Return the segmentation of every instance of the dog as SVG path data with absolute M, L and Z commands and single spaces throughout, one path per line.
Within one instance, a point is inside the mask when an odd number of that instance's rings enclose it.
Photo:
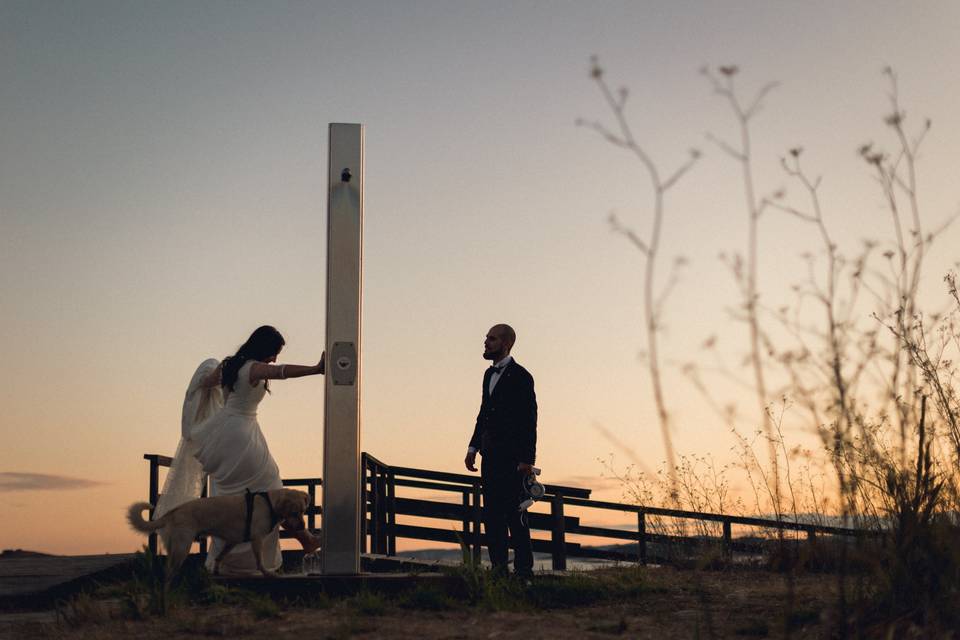
M 289 489 L 278 489 L 262 493 L 193 499 L 177 507 L 155 521 L 143 520 L 143 511 L 153 507 L 147 502 L 138 502 L 129 507 L 127 518 L 131 527 L 138 532 L 149 534 L 158 530 L 168 555 L 166 576 L 168 583 L 184 562 L 195 539 L 201 535 L 212 535 L 223 540 L 225 544 L 214 565 L 214 575 L 218 575 L 221 559 L 237 544 L 249 541 L 258 570 L 266 577 L 276 577 L 275 572 L 263 568 L 261 556 L 263 539 L 281 524 L 290 531 L 304 529 L 303 517 L 310 504 L 310 497 L 306 492 Z

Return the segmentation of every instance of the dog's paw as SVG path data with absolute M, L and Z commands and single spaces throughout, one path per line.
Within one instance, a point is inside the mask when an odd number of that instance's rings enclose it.
M 303 548 L 305 554 L 310 554 L 315 552 L 319 550 L 321 545 L 321 538 L 312 532 L 310 532 L 310 538 L 306 541 L 302 542 Z

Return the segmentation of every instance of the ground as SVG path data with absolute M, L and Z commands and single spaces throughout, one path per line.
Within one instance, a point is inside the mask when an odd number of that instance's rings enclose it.
M 571 597 L 555 589 L 544 606 L 489 597 L 474 604 L 449 599 L 445 594 L 430 594 L 426 597 L 387 598 L 369 593 L 338 599 L 323 598 L 308 604 L 275 603 L 261 596 L 228 604 L 181 603 L 163 616 L 146 614 L 142 619 L 132 619 L 129 607 L 108 592 L 81 599 L 39 617 L 0 617 L 0 638 L 55 638 L 88 639 L 136 637 L 140 640 L 210 637 L 269 638 L 290 637 L 327 638 L 407 638 L 419 640 L 446 638 L 550 638 L 606 638 L 783 637 L 789 629 L 791 637 L 828 637 L 836 605 L 836 578 L 828 575 L 808 575 L 796 578 L 791 585 L 784 575 L 752 570 L 704 571 L 651 567 L 628 570 L 635 587 L 589 605 L 563 602 Z M 535 601 L 538 589 L 552 588 L 537 581 L 527 588 Z M 621 580 L 615 572 L 604 575 L 600 580 Z

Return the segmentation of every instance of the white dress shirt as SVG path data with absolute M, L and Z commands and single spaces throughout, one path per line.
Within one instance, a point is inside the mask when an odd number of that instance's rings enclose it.
M 491 366 L 497 367 L 499 370 L 493 373 L 490 378 L 488 386 L 488 395 L 492 394 L 497 383 L 502 376 L 503 372 L 507 365 L 513 361 L 513 357 L 509 355 Z

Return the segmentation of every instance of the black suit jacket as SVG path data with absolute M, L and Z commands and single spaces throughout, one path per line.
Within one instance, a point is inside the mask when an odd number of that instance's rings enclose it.
M 534 464 L 536 456 L 537 424 L 537 407 L 533 376 L 514 360 L 509 363 L 501 374 L 492 394 L 488 394 L 489 381 L 492 374 L 489 368 L 483 377 L 482 400 L 475 427 L 469 446 L 476 448 L 484 458 L 505 458 L 513 461 Z

